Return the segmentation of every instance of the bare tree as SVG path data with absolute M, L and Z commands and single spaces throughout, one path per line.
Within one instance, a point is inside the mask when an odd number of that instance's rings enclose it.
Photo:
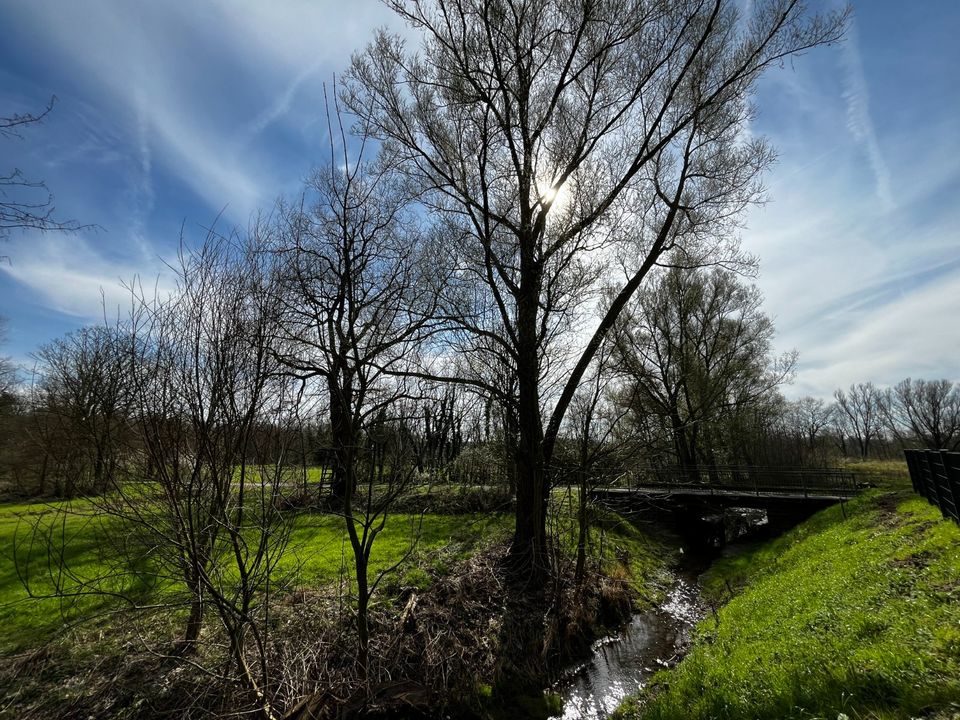
M 84 328 L 42 346 L 35 355 L 37 380 L 32 397 L 33 410 L 31 427 L 44 449 L 45 457 L 39 472 L 54 474 L 56 495 L 66 497 L 87 493 L 100 494 L 110 487 L 121 459 L 123 440 L 131 401 L 128 371 L 124 364 L 123 338 L 116 327 L 98 325 Z M 41 477 L 40 488 L 46 485 Z
M 627 449 L 632 444 L 617 436 L 630 406 L 613 401 L 616 396 L 613 391 L 622 374 L 616 370 L 618 365 L 614 342 L 606 342 L 597 354 L 584 383 L 580 386 L 571 403 L 566 422 L 569 438 L 572 442 L 573 466 L 578 490 L 576 556 L 574 582 L 578 590 L 582 588 L 586 572 L 587 546 L 589 541 L 590 493 L 597 483 L 611 480 L 611 467 L 604 467 L 616 458 L 616 468 L 620 470 L 631 458 Z
M 6 481 L 13 470 L 16 445 L 23 443 L 23 431 L 22 424 L 17 416 L 18 403 L 18 375 L 16 366 L 9 357 L 0 355 L 0 481 Z M 6 318 L 0 316 L 0 347 L 5 343 L 7 322 Z M 23 489 L 23 485 L 17 481 L 16 485 L 19 491 Z
M 61 220 L 56 217 L 54 198 L 44 181 L 28 179 L 19 168 L 14 168 L 0 177 L 0 238 L 4 238 L 14 229 L 35 229 L 43 231 L 75 231 L 84 227 L 72 220 Z M 53 96 L 45 109 L 38 114 L 16 114 L 6 117 L 0 117 L 0 138 L 22 139 L 21 131 L 28 126 L 41 123 L 53 109 L 56 100 Z
M 430 390 L 419 404 L 422 411 L 422 422 L 416 430 L 412 427 L 409 435 L 415 450 L 418 469 L 421 473 L 448 470 L 463 447 L 463 403 L 458 402 L 460 394 L 454 386 L 439 386 Z
M 299 206 L 282 208 L 280 227 L 273 228 L 276 253 L 283 268 L 281 296 L 284 307 L 277 330 L 282 340 L 280 357 L 289 372 L 324 394 L 329 414 L 331 453 L 333 457 L 332 507 L 344 517 L 355 566 L 357 589 L 356 604 L 360 670 L 365 676 L 369 668 L 368 605 L 381 576 L 370 578 L 370 556 L 377 536 L 384 527 L 392 503 L 408 481 L 414 466 L 410 448 L 394 429 L 401 404 L 412 393 L 401 371 L 411 363 L 421 338 L 435 316 L 427 276 L 434 266 L 425 252 L 424 238 L 409 210 L 409 196 L 393 169 L 379 160 L 367 161 L 363 141 L 354 160 L 349 157 L 345 132 L 341 132 L 339 146 L 332 141 L 330 164 L 316 171 Z
M 284 489 L 295 484 L 301 469 L 288 460 L 288 447 L 299 431 L 300 386 L 279 369 L 274 350 L 277 294 L 268 290 L 274 279 L 271 255 L 236 237 L 224 237 L 212 232 L 196 252 L 182 248 L 175 267 L 179 285 L 170 297 L 151 296 L 134 284 L 129 322 L 112 328 L 93 328 L 69 337 L 43 354 L 54 368 L 64 368 L 69 400 L 94 416 L 115 393 L 96 371 L 119 367 L 124 377 L 124 425 L 129 431 L 119 453 L 124 461 L 112 464 L 103 472 L 108 491 L 93 500 L 85 520 L 96 525 L 103 573 L 91 576 L 88 558 L 77 568 L 66 518 L 73 511 L 63 504 L 51 520 L 40 515 L 20 546 L 47 548 L 46 577 L 37 577 L 27 554 L 15 552 L 18 573 L 29 594 L 62 598 L 98 596 L 109 612 L 125 612 L 129 621 L 158 613 L 184 621 L 183 635 L 170 650 L 151 646 L 153 652 L 176 655 L 212 678 L 242 687 L 259 717 L 274 718 L 274 698 L 280 691 L 270 665 L 271 595 L 283 582 L 277 566 L 287 544 L 291 525 L 282 513 Z
M 871 381 L 866 383 L 851 384 L 848 393 L 841 389 L 835 391 L 836 408 L 834 420 L 841 435 L 853 438 L 856 442 L 859 455 L 862 459 L 869 458 L 871 445 L 882 434 L 882 394 Z
M 456 350 L 491 356 L 485 364 L 506 363 L 516 377 L 518 430 L 516 521 L 512 555 L 523 568 L 547 571 L 546 511 L 548 479 L 546 472 L 567 407 L 603 339 L 648 272 L 667 249 L 683 245 L 691 257 L 736 261 L 735 232 L 742 210 L 760 197 L 759 174 L 774 157 L 765 143 L 742 132 L 750 113 L 749 94 L 763 71 L 795 53 L 840 39 L 846 13 L 809 18 L 800 0 L 770 0 L 753 4 L 750 18 L 740 17 L 737 2 L 696 0 L 653 4 L 636 0 L 510 0 L 486 1 L 392 0 L 391 7 L 424 37 L 420 53 L 407 52 L 401 39 L 383 32 L 352 62 L 345 97 L 366 132 L 383 141 L 385 150 L 422 192 L 422 202 L 446 222 L 446 251 L 457 281 L 448 285 L 448 316 L 455 320 Z M 585 345 L 568 336 L 579 312 L 605 282 L 619 288 Z M 498 394 L 480 378 L 460 378 Z
M 829 427 L 835 410 L 835 406 L 827 403 L 822 399 L 809 396 L 805 396 L 791 403 L 787 410 L 789 423 L 794 431 L 803 438 L 809 448 L 813 449 L 825 429 Z
M 796 462 L 803 464 L 815 463 L 823 465 L 827 462 L 831 444 L 828 434 L 834 419 L 835 403 L 826 403 L 823 399 L 806 396 L 785 404 L 780 420 L 782 432 L 791 452 L 795 454 Z
M 250 693 L 262 717 L 272 717 L 271 676 L 267 658 L 271 591 L 277 584 L 276 569 L 291 529 L 279 510 L 285 485 L 293 484 L 299 469 L 288 465 L 284 440 L 295 436 L 300 386 L 282 373 L 276 361 L 274 324 L 279 313 L 271 284 L 275 279 L 269 256 L 253 243 L 211 233 L 197 251 L 180 250 L 177 292 L 169 298 L 150 298 L 136 291 L 128 340 L 128 368 L 132 377 L 136 427 L 140 435 L 146 485 L 119 483 L 103 505 L 108 512 L 134 525 L 139 541 L 150 547 L 159 571 L 185 589 L 189 611 L 179 653 L 197 653 L 205 611 L 212 608 L 226 639 L 224 651 L 237 679 Z
M 944 379 L 934 381 L 906 378 L 890 389 L 884 394 L 882 408 L 888 427 L 902 440 L 915 439 L 927 448 L 954 450 L 960 449 L 960 385 Z
M 10 358 L 5 356 L 0 356 L 0 414 L 12 403 L 15 388 L 17 384 L 17 377 L 16 366 Z M 6 342 L 7 334 L 6 334 L 8 322 L 5 317 L 0 316 L 0 345 Z
M 762 297 L 756 287 L 744 284 L 732 272 L 718 268 L 708 271 L 674 267 L 658 275 L 638 296 L 622 319 L 623 332 L 618 334 L 617 350 L 622 367 L 630 377 L 635 412 L 654 414 L 669 428 L 674 440 L 676 459 L 682 467 L 693 467 L 700 463 L 714 464 L 723 448 L 721 423 L 735 417 L 739 411 L 758 407 L 792 376 L 796 352 L 774 357 L 770 349 L 775 327 L 761 308 Z

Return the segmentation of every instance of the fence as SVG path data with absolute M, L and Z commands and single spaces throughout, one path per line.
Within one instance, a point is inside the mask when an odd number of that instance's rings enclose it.
M 944 516 L 960 523 L 960 452 L 953 452 L 933 450 L 906 450 L 905 454 L 914 491 L 926 498 L 931 503 L 938 507 Z

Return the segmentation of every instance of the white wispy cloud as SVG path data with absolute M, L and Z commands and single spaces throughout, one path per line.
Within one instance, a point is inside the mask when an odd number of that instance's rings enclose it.
M 130 223 L 130 231 L 133 240 L 137 245 L 143 258 L 149 260 L 155 253 L 147 238 L 147 220 L 155 205 L 156 198 L 152 174 L 152 151 L 150 143 L 150 133 L 146 98 L 140 93 L 136 99 L 137 141 L 139 178 L 132 191 L 134 196 L 132 200 L 133 216 Z
M 7 160 L 16 165 L 21 157 L 54 187 L 63 216 L 102 225 L 106 231 L 81 237 L 23 236 L 2 249 L 14 262 L 1 268 L 7 290 L 0 312 L 11 318 L 12 335 L 21 345 L 13 349 L 23 356 L 43 335 L 51 336 L 102 316 L 100 290 L 114 309 L 124 295 L 118 281 L 163 271 L 158 256 L 170 252 L 182 222 L 189 235 L 223 211 L 219 226 L 245 226 L 254 213 L 297 185 L 312 164 L 323 160 L 323 82 L 346 67 L 352 51 L 363 48 L 379 25 L 401 26 L 385 4 L 372 0 L 337 3 L 312 0 L 207 0 L 171 0 L 160 3 L 131 3 L 124 0 L 86 0 L 82 3 L 35 0 L 6 4 L 0 12 L 0 41 L 12 47 L 29 37 L 31 58 L 24 69 L 2 70 L 4 105 L 35 110 L 29 82 L 41 102 L 53 91 L 62 97 L 49 122 Z M 42 326 L 28 322 L 42 316 Z
M 129 119 L 129 143 L 138 149 L 148 171 L 151 164 L 180 179 L 213 210 L 226 209 L 231 222 L 244 225 L 255 210 L 273 199 L 286 169 L 271 162 L 270 154 L 251 152 L 248 143 L 258 132 L 287 116 L 304 85 L 329 69 L 330 75 L 348 62 L 350 51 L 361 47 L 369 39 L 372 28 L 390 19 L 389 11 L 377 2 L 338 4 L 290 0 L 284 3 L 216 2 L 201 6 L 185 0 L 149 5 L 111 0 L 93 0 L 80 4 L 38 0 L 23 8 L 23 18 L 68 69 L 73 69 L 84 94 L 99 98 L 102 107 Z M 311 112 L 320 115 L 314 92 L 305 98 Z M 223 77 L 207 76 L 213 66 Z M 151 147 L 152 157 L 142 151 Z
M 892 209 L 895 203 L 889 170 L 879 143 L 870 110 L 870 95 L 864 72 L 856 21 L 852 17 L 845 41 L 842 46 L 841 56 L 845 73 L 844 97 L 847 111 L 847 127 L 854 138 L 862 147 L 867 157 L 874 176 L 876 194 L 887 209 Z
M 248 124 L 245 134 L 245 142 L 251 141 L 268 127 L 284 117 L 290 110 L 297 93 L 308 79 L 315 77 L 324 65 L 318 60 L 294 76 L 280 95 Z
M 34 232 L 12 239 L 9 244 L 11 263 L 0 264 L 0 270 L 21 285 L 21 292 L 41 304 L 73 319 L 73 324 L 123 317 L 130 309 L 130 292 L 126 287 L 138 276 L 146 286 L 167 292 L 174 287 L 174 280 L 168 267 L 158 258 L 147 264 L 141 258 L 129 259 L 109 257 L 99 250 L 96 236 L 79 234 L 70 236 Z
M 779 350 L 795 348 L 801 352 L 797 381 L 786 393 L 791 396 L 807 394 L 828 397 L 835 388 L 869 380 L 885 385 L 910 375 L 960 379 L 960 363 L 954 349 L 960 346 L 960 326 L 955 319 L 960 288 L 960 207 L 935 201 L 960 185 L 960 156 L 955 152 L 958 142 L 950 122 L 931 121 L 922 127 L 926 142 L 918 146 L 914 135 L 888 135 L 887 156 L 899 179 L 896 201 L 888 207 L 862 179 L 873 170 L 860 145 L 836 141 L 835 123 L 842 123 L 848 99 L 834 94 L 826 82 L 819 90 L 809 75 L 796 81 L 817 111 L 802 115 L 802 121 L 781 124 L 773 139 L 783 152 L 769 179 L 772 203 L 751 213 L 745 238 L 746 248 L 762 257 L 759 285 L 766 296 L 765 308 L 776 320 Z
M 904 291 L 899 299 L 874 312 L 866 312 L 844 332 L 833 337 L 831 342 L 822 342 L 808 357 L 809 368 L 803 374 L 802 390 L 825 397 L 832 389 L 870 380 L 882 385 L 891 385 L 907 376 L 959 380 L 956 353 L 959 338 L 956 329 L 957 299 L 960 295 L 960 273 L 954 272 L 936 281 Z

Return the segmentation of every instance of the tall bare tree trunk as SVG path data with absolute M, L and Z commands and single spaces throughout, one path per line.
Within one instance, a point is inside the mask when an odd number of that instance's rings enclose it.
M 531 579 L 543 578 L 549 570 L 546 527 L 547 483 L 543 443 L 544 437 L 539 395 L 540 367 L 537 345 L 537 324 L 539 281 L 534 272 L 529 277 L 529 285 L 519 297 L 517 324 L 520 347 L 517 354 L 517 369 L 519 440 L 517 451 L 517 480 L 515 530 L 511 554 L 517 569 L 525 573 L 529 572 Z

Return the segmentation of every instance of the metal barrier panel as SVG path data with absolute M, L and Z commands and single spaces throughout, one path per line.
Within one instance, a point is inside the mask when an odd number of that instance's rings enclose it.
M 925 454 L 927 465 L 929 469 L 929 481 L 936 506 L 940 509 L 942 514 L 946 517 L 947 513 L 945 508 L 949 505 L 949 501 L 945 494 L 941 481 L 941 477 L 945 478 L 945 473 L 939 451 L 931 450 L 927 450 Z
M 960 523 L 960 453 L 941 450 L 906 450 L 904 452 L 914 490 L 938 508 L 945 517 Z
M 913 489 L 918 494 L 923 495 L 922 486 L 920 479 L 921 475 L 919 465 L 918 451 L 914 450 L 905 450 L 904 452 Z
M 945 502 L 941 507 L 941 511 L 947 516 L 960 523 L 960 453 L 941 451 L 939 467 L 943 474 L 938 478 Z
M 922 451 L 918 456 L 920 468 L 920 478 L 923 488 L 923 496 L 932 504 L 939 507 L 939 500 L 936 493 L 936 488 L 933 479 L 933 473 L 930 464 L 930 460 L 927 451 Z

